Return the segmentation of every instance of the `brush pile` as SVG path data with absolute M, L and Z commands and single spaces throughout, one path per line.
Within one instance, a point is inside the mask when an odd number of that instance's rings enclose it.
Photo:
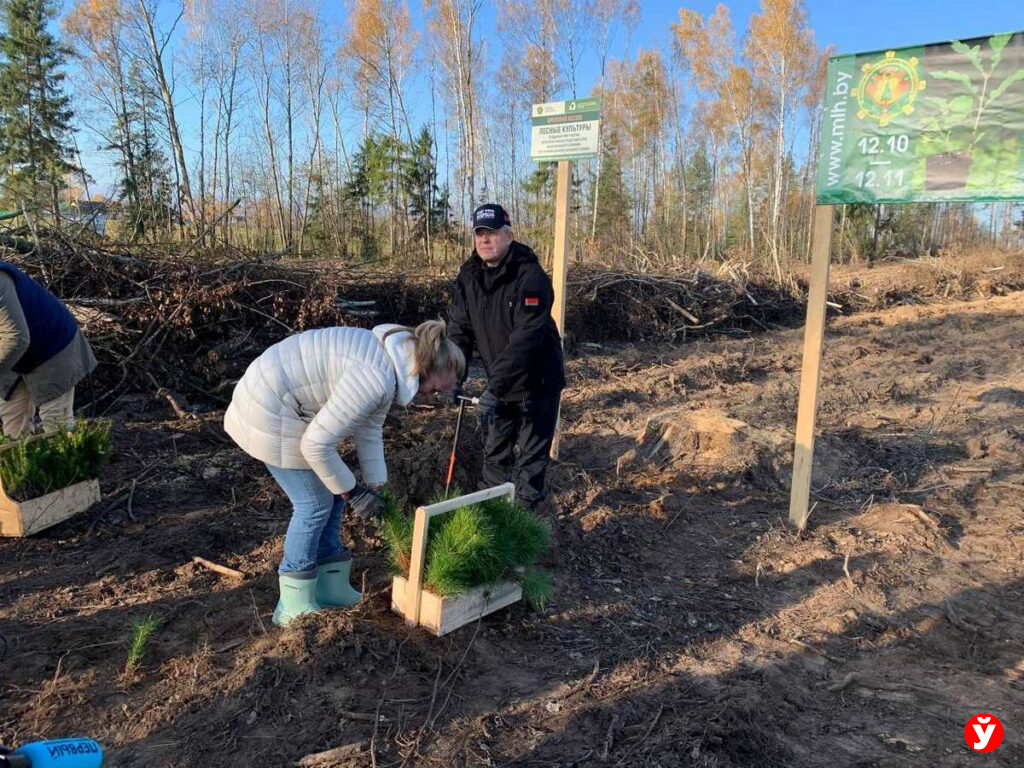
M 46 285 L 72 308 L 97 352 L 101 367 L 92 379 L 95 412 L 102 412 L 123 393 L 156 393 L 168 399 L 179 415 L 188 410 L 187 400 L 213 405 L 227 402 L 233 383 L 266 347 L 297 331 L 333 325 L 371 326 L 388 321 L 410 325 L 446 314 L 452 278 L 441 278 L 320 261 L 281 261 L 279 254 L 260 254 L 225 248 L 201 250 L 190 245 L 116 247 L 56 235 L 36 246 L 23 240 L 0 242 L 0 258 L 16 264 Z M 736 336 L 803 324 L 806 283 L 795 278 L 780 282 L 751 271 L 742 261 L 679 268 L 659 274 L 574 265 L 569 272 L 566 328 L 569 343 L 640 342 L 680 343 L 697 338 Z M 971 266 L 936 259 L 934 267 L 917 268 L 925 278 L 908 290 L 904 279 L 896 287 L 850 284 L 836 287 L 830 295 L 834 309 L 845 312 L 1024 288 L 1024 257 L 997 265 Z

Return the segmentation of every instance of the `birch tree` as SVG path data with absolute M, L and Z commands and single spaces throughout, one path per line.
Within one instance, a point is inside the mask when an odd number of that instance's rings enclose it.
M 772 102 L 774 138 L 771 201 L 769 216 L 768 241 L 776 274 L 781 277 L 780 235 L 784 177 L 783 166 L 786 153 L 787 130 L 793 113 L 812 79 L 818 62 L 818 54 L 802 0 L 761 0 L 761 12 L 752 16 L 745 54 L 752 63 L 756 74 L 771 84 L 769 92 Z

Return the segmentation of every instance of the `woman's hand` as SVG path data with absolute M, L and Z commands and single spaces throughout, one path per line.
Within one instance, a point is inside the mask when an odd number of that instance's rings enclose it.
M 358 482 L 348 493 L 343 495 L 347 505 L 358 517 L 364 520 L 378 517 L 384 510 L 385 505 L 383 500 L 376 490 Z M 378 489 L 382 486 L 377 485 Z

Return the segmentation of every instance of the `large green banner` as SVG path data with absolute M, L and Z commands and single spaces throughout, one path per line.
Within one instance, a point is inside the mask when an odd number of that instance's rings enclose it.
M 949 201 L 954 200 L 981 201 L 1024 199 L 1024 31 L 962 41 L 831 58 L 828 65 L 826 103 L 821 131 L 816 186 L 818 203 Z

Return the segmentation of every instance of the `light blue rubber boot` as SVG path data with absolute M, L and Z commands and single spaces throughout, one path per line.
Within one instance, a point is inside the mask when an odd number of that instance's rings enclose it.
M 320 606 L 333 608 L 346 608 L 358 604 L 361 600 L 362 594 L 350 585 L 351 553 L 347 553 L 320 561 L 319 565 L 315 597 L 316 601 Z
M 273 614 L 272 621 L 276 626 L 284 627 L 299 616 L 317 611 L 321 606 L 316 602 L 315 597 L 318 582 L 317 571 L 312 570 L 307 572 L 293 573 L 279 573 L 279 585 L 280 595 L 278 603 Z

